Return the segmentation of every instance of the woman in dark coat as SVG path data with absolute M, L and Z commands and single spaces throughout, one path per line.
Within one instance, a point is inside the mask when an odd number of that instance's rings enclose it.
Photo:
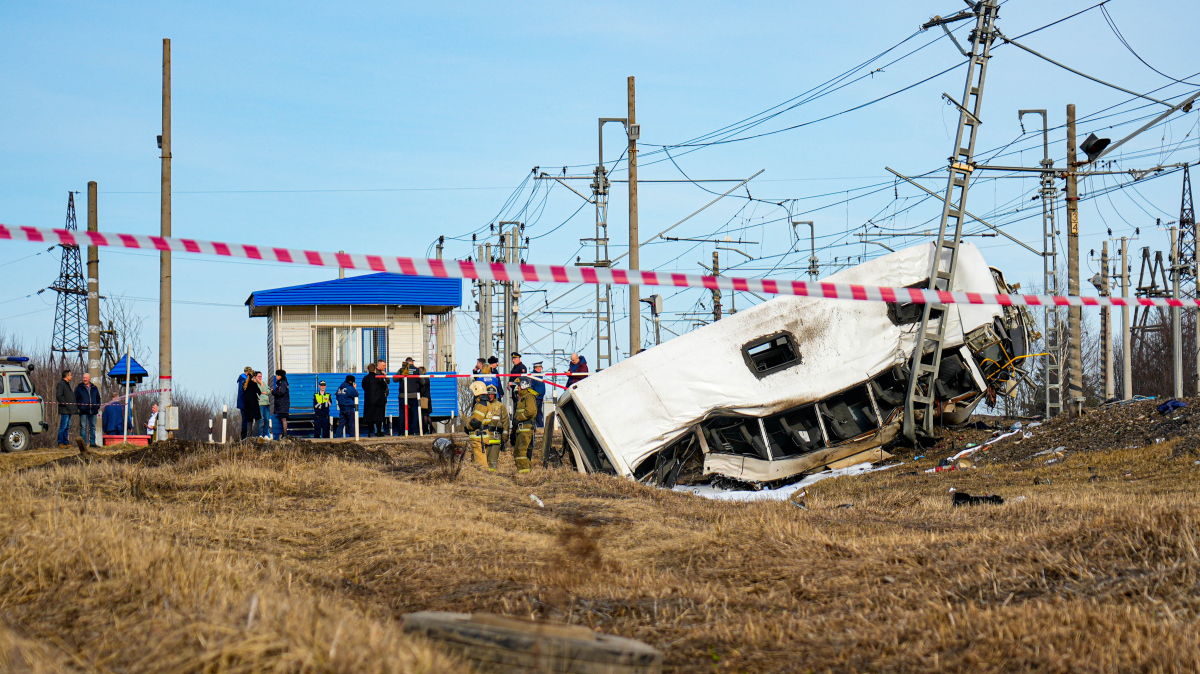
M 257 435 L 258 426 L 261 422 L 261 411 L 258 405 L 259 386 L 252 376 L 248 376 L 243 382 L 239 390 L 239 405 L 242 410 L 242 440 Z
M 386 374 L 386 370 L 382 371 L 376 366 L 375 370 L 366 376 L 371 382 L 369 390 L 364 380 L 364 390 L 368 408 L 367 416 L 368 426 L 373 436 L 382 436 L 384 432 L 384 421 L 386 415 L 390 381 Z
M 281 438 L 287 436 L 287 425 L 290 408 L 290 389 L 288 381 L 286 377 L 286 371 L 281 369 L 276 371 L 275 384 L 272 390 L 272 398 L 273 400 L 272 411 L 277 419 L 279 419 L 281 427 Z

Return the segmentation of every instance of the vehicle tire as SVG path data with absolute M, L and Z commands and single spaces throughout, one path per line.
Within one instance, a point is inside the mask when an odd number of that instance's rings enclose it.
M 404 615 L 402 631 L 420 635 L 437 642 L 470 662 L 481 672 L 568 672 L 586 674 L 659 674 L 662 670 L 662 653 L 639 641 L 597 633 L 579 626 L 543 623 L 487 614 L 466 614 L 442 612 L 422 612 Z
M 5 432 L 2 443 L 4 451 L 9 452 L 19 452 L 29 450 L 31 443 L 31 435 L 29 430 L 22 426 L 14 426 L 9 427 Z

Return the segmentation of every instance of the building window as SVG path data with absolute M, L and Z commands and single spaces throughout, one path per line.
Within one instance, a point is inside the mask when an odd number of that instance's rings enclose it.
M 749 343 L 743 349 L 743 354 L 752 371 L 759 377 L 791 366 L 802 361 L 790 332 L 782 332 Z
M 366 365 L 380 358 L 386 359 L 386 328 L 351 328 L 316 326 L 315 341 L 315 373 L 350 373 L 366 371 Z M 362 351 L 358 350 L 360 332 Z M 360 352 L 363 358 L 360 363 L 359 356 Z
M 366 371 L 366 365 L 381 360 L 387 363 L 387 328 L 362 328 L 362 371 Z

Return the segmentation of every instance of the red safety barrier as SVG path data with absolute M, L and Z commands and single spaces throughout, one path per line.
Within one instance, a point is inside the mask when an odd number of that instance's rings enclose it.
M 6 225 L 0 224 L 0 240 L 9 240 L 180 252 L 328 267 L 341 267 L 419 276 L 529 282 L 534 283 L 640 285 L 740 290 L 760 293 L 844 300 L 952 304 L 1048 306 L 1142 306 L 1191 307 L 1200 306 L 1200 300 L 1186 299 L 992 294 L 781 280 L 709 276 L 664 272 L 602 268 L 443 260 L 327 252 L 145 235 L 118 234 Z

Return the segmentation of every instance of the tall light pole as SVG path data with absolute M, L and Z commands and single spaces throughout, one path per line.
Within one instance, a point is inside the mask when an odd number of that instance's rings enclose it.
M 636 124 L 635 107 L 635 78 L 630 75 L 627 79 L 627 92 L 628 106 L 626 127 L 628 139 L 628 170 L 629 174 L 628 191 L 629 227 L 629 269 L 636 270 L 640 268 L 639 249 L 638 216 L 637 157 L 637 141 L 640 136 L 640 126 Z M 628 288 L 629 300 L 630 356 L 635 355 L 641 348 L 640 301 L 640 286 L 631 284 Z
M 1076 112 L 1074 103 L 1067 106 L 1067 149 L 1066 196 L 1068 223 L 1068 271 L 1068 295 L 1079 296 L 1079 224 L 1078 201 L 1078 175 L 1079 165 L 1076 158 Z M 1068 314 L 1068 403 L 1071 416 L 1081 416 L 1084 402 L 1081 341 L 1082 333 L 1082 311 L 1080 306 L 1069 306 Z
M 161 250 L 160 255 L 159 370 L 159 415 L 156 420 L 155 433 L 157 440 L 167 440 L 171 416 L 170 411 L 172 399 L 172 315 L 171 311 L 172 293 L 172 259 L 170 250 Z M 163 46 L 161 163 L 161 200 L 160 225 L 162 237 L 170 237 L 172 233 L 171 214 L 171 62 L 170 39 L 163 39 Z

